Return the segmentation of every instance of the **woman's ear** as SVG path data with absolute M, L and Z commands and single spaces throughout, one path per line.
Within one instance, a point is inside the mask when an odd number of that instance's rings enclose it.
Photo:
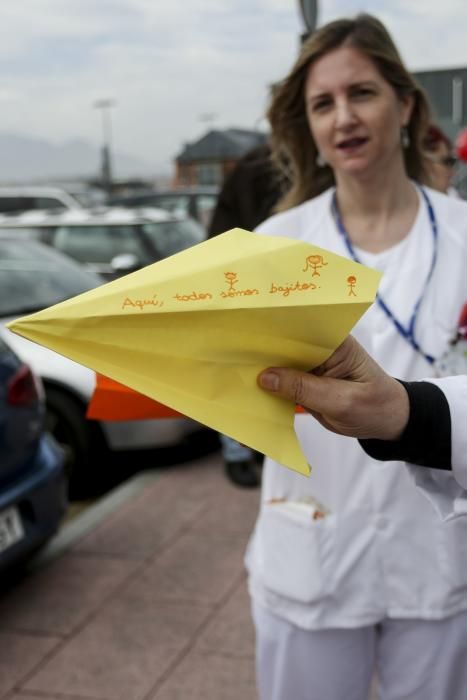
M 407 95 L 400 99 L 401 111 L 400 110 L 401 118 L 401 127 L 408 126 L 411 118 L 415 102 L 414 94 L 412 93 Z

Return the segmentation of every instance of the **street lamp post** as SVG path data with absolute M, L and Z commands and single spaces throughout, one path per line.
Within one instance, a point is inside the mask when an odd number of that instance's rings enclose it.
M 318 19 L 318 0 L 299 0 L 299 7 L 302 18 L 306 28 L 306 32 L 302 37 L 302 41 L 309 35 L 315 31 L 317 25 Z
M 112 185 L 111 141 L 112 140 L 111 123 L 111 116 L 110 109 L 115 105 L 115 101 L 109 98 L 105 98 L 94 101 L 94 108 L 101 110 L 102 122 L 102 139 L 103 139 L 101 151 L 101 180 L 103 189 L 109 194 L 111 193 Z

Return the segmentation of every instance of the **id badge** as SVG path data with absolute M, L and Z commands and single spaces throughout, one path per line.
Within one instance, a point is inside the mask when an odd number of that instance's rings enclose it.
M 448 349 L 439 359 L 435 360 L 434 367 L 436 372 L 436 376 L 441 377 L 456 375 L 467 375 L 467 339 L 463 338 L 459 338 L 456 342 L 450 345 Z
M 462 309 L 458 322 L 456 335 L 451 342 L 447 350 L 439 359 L 435 360 L 434 367 L 438 377 L 467 374 L 467 303 L 465 303 Z

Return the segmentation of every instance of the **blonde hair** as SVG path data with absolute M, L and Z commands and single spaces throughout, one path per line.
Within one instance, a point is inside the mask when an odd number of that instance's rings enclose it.
M 391 37 L 383 24 L 372 15 L 360 14 L 354 19 L 342 19 L 331 22 L 317 30 L 303 43 L 299 57 L 288 75 L 280 84 L 276 85 L 268 112 L 268 117 L 272 128 L 271 143 L 273 160 L 288 181 L 288 189 L 277 205 L 275 211 L 283 211 L 316 196 L 334 184 L 334 176 L 330 166 L 320 167 L 315 163 L 318 153 L 307 119 L 304 88 L 310 66 L 327 53 L 336 49 L 344 44 L 358 49 L 372 61 L 384 79 L 391 85 L 400 100 L 412 94 L 414 103 L 410 121 L 407 127 L 410 143 L 404 150 L 405 165 L 408 176 L 420 182 L 427 180 L 421 142 L 430 120 L 430 107 L 425 95 L 405 66 Z

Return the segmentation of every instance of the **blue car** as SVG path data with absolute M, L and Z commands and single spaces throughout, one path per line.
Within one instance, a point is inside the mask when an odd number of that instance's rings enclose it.
M 43 545 L 56 531 L 67 507 L 67 488 L 63 452 L 44 429 L 45 407 L 42 387 L 28 366 L 21 362 L 9 347 L 0 338 L 0 573 L 24 560 Z

